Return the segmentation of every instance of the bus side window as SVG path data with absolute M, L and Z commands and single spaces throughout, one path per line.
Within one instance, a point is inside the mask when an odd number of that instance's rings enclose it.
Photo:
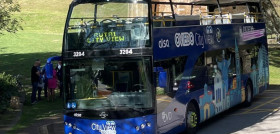
M 207 84 L 209 85 L 213 85 L 214 83 L 214 79 L 217 75 L 221 75 L 221 72 L 218 67 L 218 63 L 216 62 L 220 62 L 222 61 L 223 51 L 224 50 L 217 50 L 213 51 L 210 51 L 206 53 L 206 58 L 207 74 L 207 79 L 208 77 Z
M 226 60 L 230 60 L 229 72 L 228 73 L 229 77 L 235 77 L 236 75 L 236 65 L 235 54 L 235 50 L 233 48 L 231 49 L 232 48 L 226 50 L 226 57 L 225 55 Z
M 254 53 L 253 64 L 251 65 L 255 65 L 255 69 L 258 69 L 257 63 L 258 65 L 258 58 L 260 57 L 258 57 L 260 46 L 261 45 L 255 45 L 254 49 Z
M 253 45 L 246 45 L 244 46 L 240 46 L 240 48 L 239 53 L 242 60 L 240 62 L 242 63 L 239 63 L 243 66 L 241 66 L 241 70 L 242 74 L 246 74 L 251 73 L 253 64 L 255 63 L 251 61 L 254 61 L 255 57 L 254 54 L 255 56 L 255 48 L 251 46 Z
M 167 73 L 167 86 L 164 90 L 164 94 L 172 94 L 176 92 L 177 92 L 178 88 L 183 77 L 183 73 L 185 69 L 185 65 L 187 60 L 187 56 L 182 56 L 180 57 L 174 58 L 162 61 L 157 62 L 156 61 L 155 66 L 159 67 L 163 67 L 164 69 Z
M 207 83 L 207 74 L 206 76 L 207 71 L 207 67 L 205 65 L 205 55 L 204 53 L 200 55 L 195 64 L 195 65 L 192 70 L 191 76 L 189 76 L 189 80 L 190 84 L 193 89 L 190 90 L 192 91 L 197 90 L 203 88 L 205 83 Z

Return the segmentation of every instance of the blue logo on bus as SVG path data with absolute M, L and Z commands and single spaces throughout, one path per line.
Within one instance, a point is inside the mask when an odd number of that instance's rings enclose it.
M 71 107 L 71 103 L 69 101 L 67 104 L 67 108 L 70 109 Z
M 75 109 L 77 105 L 76 102 L 72 102 L 72 108 Z

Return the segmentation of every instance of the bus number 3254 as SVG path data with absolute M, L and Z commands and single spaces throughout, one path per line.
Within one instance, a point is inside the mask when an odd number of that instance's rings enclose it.
M 73 57 L 82 57 L 83 56 L 84 57 L 85 56 L 85 52 L 73 52 Z
M 133 54 L 133 53 L 132 49 L 120 49 L 120 54 L 123 55 Z

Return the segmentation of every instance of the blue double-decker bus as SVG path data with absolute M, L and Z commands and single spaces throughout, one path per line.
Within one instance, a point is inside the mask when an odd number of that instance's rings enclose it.
M 252 103 L 253 97 L 268 88 L 269 82 L 268 54 L 266 32 L 258 0 L 131 0 L 74 0 L 70 5 L 65 27 L 63 43 L 62 60 L 63 68 L 64 112 L 64 128 L 66 134 L 87 134 L 91 133 L 112 134 L 126 134 L 137 133 L 141 134 L 164 133 L 195 133 L 200 123 L 232 107 L 242 103 L 248 106 Z

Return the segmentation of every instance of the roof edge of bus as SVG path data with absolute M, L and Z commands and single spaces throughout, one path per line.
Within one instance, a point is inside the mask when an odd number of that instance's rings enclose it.
M 74 0 L 71 2 L 76 3 L 87 3 L 100 2 L 123 2 L 128 1 L 129 3 L 129 1 L 133 2 L 135 0 L 113 0 L 115 1 L 109 0 Z M 141 0 L 144 1 L 149 1 L 147 0 Z M 140 0 L 136 0 L 138 1 Z
M 173 0 L 172 4 L 173 3 L 182 3 L 190 5 L 217 5 L 217 2 L 218 0 L 187 0 L 183 2 L 176 2 Z M 219 3 L 219 4 L 224 5 L 232 4 L 236 4 L 253 3 L 258 3 L 262 0 L 219 0 Z M 85 3 L 102 2 L 100 1 L 107 2 L 119 2 L 130 1 L 134 1 L 132 0 L 113 0 L 115 1 L 107 0 L 73 0 L 72 3 Z M 156 2 L 164 3 L 165 3 L 166 2 L 161 2 L 159 1 L 161 0 L 151 0 L 152 4 L 153 2 L 158 3 Z M 145 1 L 149 1 L 147 0 L 142 0 Z M 167 3 L 168 3 L 167 1 L 166 4 Z
M 219 0 L 219 3 L 221 4 L 225 4 L 240 3 L 258 3 L 261 1 L 259 0 Z M 185 2 L 183 3 L 196 4 L 201 4 L 212 5 L 216 5 L 218 1 L 216 0 L 188 0 Z

